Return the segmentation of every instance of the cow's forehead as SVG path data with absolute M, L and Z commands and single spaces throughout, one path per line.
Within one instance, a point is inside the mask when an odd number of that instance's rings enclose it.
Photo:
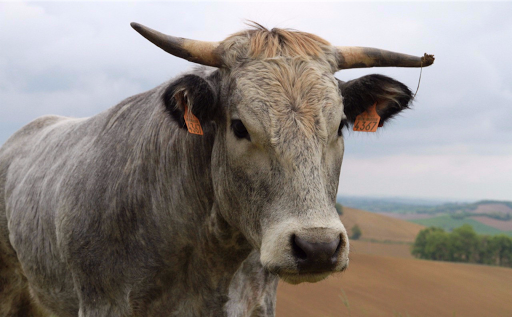
M 333 72 L 337 70 L 337 58 L 334 49 L 329 42 L 313 34 L 285 29 L 276 29 L 268 30 L 256 24 L 254 29 L 248 30 L 234 34 L 220 43 L 223 63 L 228 68 L 233 69 L 248 61 L 284 57 L 299 57 L 303 58 L 321 60 L 329 64 L 330 68 Z
M 337 82 L 330 70 L 330 66 L 326 63 L 309 59 L 282 57 L 269 59 L 253 61 L 236 70 L 232 73 L 234 82 L 236 101 L 232 103 L 232 112 L 244 121 L 253 122 L 262 128 L 271 140 L 283 140 L 299 136 L 306 138 L 314 137 L 325 141 L 335 121 L 339 124 L 342 114 L 342 104 Z

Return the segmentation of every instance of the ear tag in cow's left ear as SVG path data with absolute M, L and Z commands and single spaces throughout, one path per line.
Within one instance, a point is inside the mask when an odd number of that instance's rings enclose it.
M 353 131 L 366 132 L 376 132 L 377 128 L 381 126 L 380 121 L 380 117 L 376 111 L 376 107 L 377 103 L 375 103 L 364 112 L 358 115 L 355 120 L 353 128 Z
M 200 122 L 196 116 L 190 111 L 189 111 L 188 107 L 185 103 L 184 106 L 184 119 L 186 123 L 188 131 L 188 132 L 192 134 L 203 135 L 203 131 Z

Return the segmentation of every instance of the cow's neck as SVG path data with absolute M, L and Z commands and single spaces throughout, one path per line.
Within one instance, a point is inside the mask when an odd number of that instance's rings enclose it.
M 177 134 L 170 137 L 171 145 L 166 147 L 168 152 L 164 156 L 168 158 L 161 172 L 169 176 L 172 183 L 180 184 L 172 186 L 181 190 L 165 192 L 167 202 L 171 202 L 169 207 L 161 206 L 169 212 L 165 218 L 167 223 L 162 222 L 162 230 L 168 230 L 164 234 L 165 248 L 174 249 L 181 258 L 177 270 L 170 274 L 180 276 L 172 282 L 180 284 L 169 287 L 179 291 L 179 302 L 173 306 L 186 315 L 224 315 L 223 306 L 228 300 L 229 285 L 236 271 L 253 249 L 240 232 L 228 224 L 221 216 L 214 202 L 214 196 L 211 178 L 211 153 L 214 140 L 213 132 L 206 127 L 203 136 Z M 169 252 L 169 259 L 164 261 L 175 267 L 176 253 Z M 175 135 L 182 135 L 181 139 Z M 165 183 L 161 183 L 165 190 Z
M 210 297 L 212 300 L 205 300 L 204 304 L 210 305 L 216 301 L 218 304 L 223 306 L 228 299 L 227 297 L 230 283 L 235 273 L 242 263 L 248 256 L 252 250 L 252 248 L 245 238 L 240 232 L 229 225 L 219 214 L 214 204 L 209 221 L 205 229 L 205 236 L 201 238 L 201 243 L 197 247 L 195 256 L 191 263 L 193 263 L 189 269 L 189 276 L 200 269 L 206 274 L 202 281 L 199 281 L 198 289 L 206 290 L 210 288 L 216 290 L 211 294 L 200 294 L 204 297 Z M 221 295 L 225 298 L 211 298 L 220 296 Z
M 182 298 L 179 303 L 175 306 L 181 315 L 214 316 L 222 316 L 226 315 L 225 306 L 229 299 L 229 289 L 236 272 L 253 249 L 241 234 L 228 225 L 216 211 L 214 205 L 208 221 L 204 223 L 197 238 L 197 243 L 187 256 L 187 259 L 178 275 L 183 277 L 177 287 L 186 298 Z

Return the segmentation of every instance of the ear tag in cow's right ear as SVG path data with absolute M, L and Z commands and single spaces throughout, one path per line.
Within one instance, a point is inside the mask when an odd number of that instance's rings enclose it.
M 185 103 L 184 108 L 184 119 L 186 123 L 188 131 L 188 132 L 192 134 L 203 135 L 203 131 L 200 122 L 196 116 L 190 111 L 189 110 L 187 105 Z
M 377 103 L 375 103 L 364 112 L 358 115 L 355 120 L 353 128 L 353 131 L 366 132 L 375 132 L 380 125 L 380 117 L 376 111 L 376 107 Z

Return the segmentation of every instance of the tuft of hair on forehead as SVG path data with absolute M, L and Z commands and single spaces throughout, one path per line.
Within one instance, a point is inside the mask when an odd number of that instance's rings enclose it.
M 331 44 L 327 41 L 316 35 L 289 29 L 274 28 L 269 30 L 260 24 L 253 21 L 249 21 L 245 23 L 253 28 L 231 35 L 227 40 L 233 39 L 237 37 L 244 36 L 249 39 L 248 57 L 253 58 L 271 58 L 280 56 L 293 57 L 320 57 L 332 49 Z

